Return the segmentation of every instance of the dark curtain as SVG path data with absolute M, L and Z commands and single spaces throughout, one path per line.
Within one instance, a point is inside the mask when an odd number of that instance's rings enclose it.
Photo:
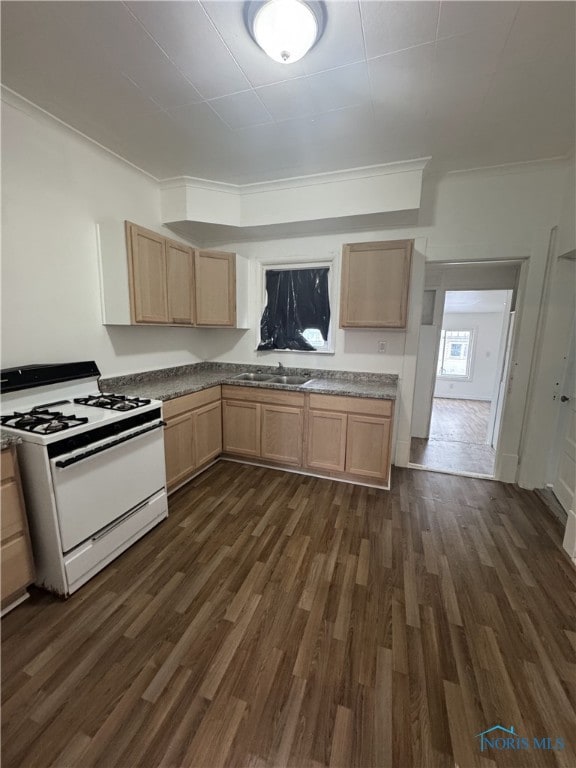
M 267 305 L 264 310 L 261 321 L 261 341 L 257 350 L 282 349 L 305 350 L 313 351 L 315 348 L 303 337 L 302 332 L 308 328 L 317 328 L 327 341 L 330 318 L 330 311 L 328 289 L 328 267 L 292 270 L 266 270 Z

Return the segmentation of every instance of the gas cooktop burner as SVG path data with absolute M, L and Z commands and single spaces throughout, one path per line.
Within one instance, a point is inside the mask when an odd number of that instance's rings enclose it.
M 93 395 L 85 397 L 75 398 L 73 402 L 84 405 L 120 411 L 127 411 L 136 409 L 147 405 L 151 402 L 149 399 L 104 393 L 101 395 Z
M 16 411 L 12 414 L 1 416 L 1 425 L 29 432 L 44 434 L 49 434 L 65 430 L 88 422 L 88 417 L 77 417 L 73 415 L 66 416 L 60 412 L 56 412 L 41 408 L 35 408 L 28 412 L 20 412 Z

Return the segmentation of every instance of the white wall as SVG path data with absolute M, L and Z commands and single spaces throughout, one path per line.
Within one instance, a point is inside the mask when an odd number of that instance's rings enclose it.
M 462 313 L 445 313 L 443 321 L 443 328 L 447 330 L 475 330 L 475 336 L 472 352 L 471 371 L 471 377 L 469 381 L 460 381 L 437 378 L 434 393 L 434 397 L 441 397 L 483 400 L 491 400 L 498 371 L 498 354 L 500 347 L 503 323 L 503 313 Z
M 544 305 L 541 320 L 541 331 L 536 346 L 538 358 L 532 381 L 532 395 L 526 415 L 523 437 L 523 456 L 518 482 L 529 487 L 541 487 L 554 480 L 551 473 L 555 467 L 558 447 L 557 426 L 562 414 L 559 398 L 564 380 L 568 351 L 571 337 L 576 331 L 576 264 L 574 260 L 576 245 L 576 189 L 573 159 L 566 173 L 560 217 L 554 245 L 550 252 L 548 278 L 542 290 Z M 571 252 L 571 258 L 561 258 Z
M 567 170 L 563 194 L 562 209 L 559 222 L 556 253 L 560 256 L 567 253 L 576 251 L 576 158 L 572 158 Z
M 201 331 L 185 329 L 137 328 L 106 328 L 101 325 L 95 223 L 100 218 L 112 217 L 131 220 L 161 232 L 159 188 L 156 182 L 23 102 L 3 95 L 2 108 L 2 366 L 95 358 L 104 375 L 192 362 L 203 358 Z

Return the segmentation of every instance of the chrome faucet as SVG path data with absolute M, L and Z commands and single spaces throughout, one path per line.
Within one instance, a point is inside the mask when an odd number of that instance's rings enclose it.
M 283 364 L 280 362 L 278 362 L 278 372 L 282 373 L 285 370 Z

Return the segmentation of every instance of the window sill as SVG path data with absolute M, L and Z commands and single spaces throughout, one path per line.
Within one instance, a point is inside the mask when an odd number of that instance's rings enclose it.
M 256 352 L 263 355 L 268 354 L 280 354 L 284 353 L 295 354 L 312 354 L 331 355 L 335 355 L 335 350 L 301 350 L 281 349 L 259 350 L 258 348 L 254 348 Z

